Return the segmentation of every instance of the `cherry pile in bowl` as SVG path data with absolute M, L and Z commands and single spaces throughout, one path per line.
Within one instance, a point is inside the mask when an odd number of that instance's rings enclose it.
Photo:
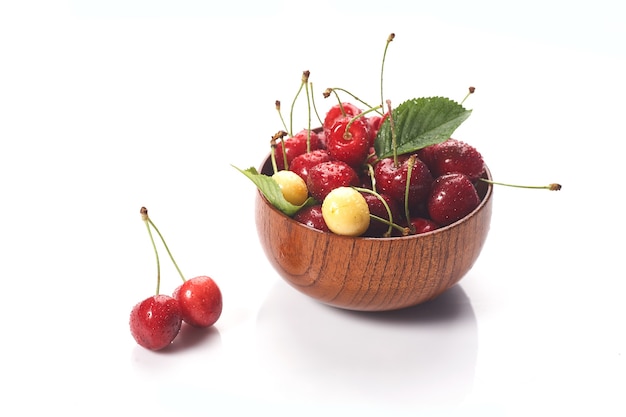
M 326 114 L 321 128 L 312 130 L 304 129 L 290 137 L 277 139 L 274 145 L 275 171 L 291 171 L 301 178 L 300 195 L 293 204 L 301 204 L 308 196 L 314 202 L 304 206 L 291 217 L 295 220 L 318 230 L 353 236 L 374 237 L 389 237 L 425 233 L 456 222 L 475 210 L 481 202 L 476 186 L 486 169 L 482 156 L 474 147 L 462 141 L 450 138 L 442 142 L 424 147 L 414 152 L 382 158 L 377 157 L 374 144 L 379 128 L 388 118 L 388 114 L 361 115 L 363 110 L 353 104 L 345 102 L 332 106 Z M 286 183 L 275 177 L 287 199 L 291 199 L 293 177 Z M 334 206 L 341 217 L 336 227 L 329 208 L 324 214 L 323 205 Z M 354 192 L 359 192 L 367 206 L 361 201 L 354 203 Z M 346 218 L 358 225 L 345 229 Z M 346 208 L 349 203 L 353 211 Z M 335 198 L 340 201 L 329 201 Z

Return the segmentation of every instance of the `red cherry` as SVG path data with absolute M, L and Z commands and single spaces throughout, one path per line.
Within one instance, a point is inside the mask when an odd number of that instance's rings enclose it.
M 414 234 L 420 234 L 432 231 L 438 229 L 439 225 L 433 221 L 429 219 L 421 217 L 416 217 L 411 219 L 411 224 Z
M 362 165 L 368 156 L 370 148 L 369 137 L 369 129 L 366 121 L 362 118 L 352 119 L 349 117 L 338 117 L 335 121 L 327 134 L 326 144 L 329 154 L 335 159 L 341 160 L 354 167 L 358 167 Z
M 327 225 L 323 217 L 321 208 L 321 204 L 315 204 L 317 205 L 308 206 L 300 210 L 294 215 L 293 219 L 309 227 L 326 232 L 331 232 Z
M 327 195 L 334 189 L 343 186 L 359 186 L 359 178 L 354 168 L 342 161 L 336 160 L 319 163 L 308 170 L 307 186 L 312 197 L 321 203 Z
M 377 190 L 381 193 L 387 194 L 404 206 L 410 155 L 402 155 L 398 157 L 398 165 L 396 166 L 392 157 L 384 158 L 375 165 L 374 175 L 376 182 Z M 432 174 L 428 168 L 419 158 L 415 158 L 411 173 L 411 177 L 409 182 L 408 203 L 411 208 L 416 209 L 425 201 L 429 194 L 433 180 Z
M 326 149 L 317 149 L 310 152 L 304 153 L 295 157 L 291 162 L 289 166 L 290 170 L 296 173 L 306 182 L 308 177 L 308 173 L 309 169 L 318 164 L 322 162 L 332 161 L 332 158 L 329 153 Z
M 287 160 L 287 165 L 290 165 L 294 158 L 299 155 L 303 154 L 307 152 L 307 130 L 305 129 L 293 136 L 288 138 L 283 141 L 278 141 L 274 151 L 275 153 L 277 169 L 281 170 L 285 169 L 285 155 Z M 310 150 L 320 149 L 324 146 L 317 133 L 311 131 L 310 142 Z M 283 155 L 283 146 L 284 148 L 284 155 Z
M 332 126 L 337 119 L 343 117 L 349 117 L 351 118 L 363 112 L 362 110 L 353 104 L 344 102 L 340 104 L 342 105 L 337 104 L 330 108 L 326 114 L 322 127 L 327 139 Z
M 468 176 L 471 181 L 475 181 L 482 176 L 485 170 L 485 165 L 481 154 L 472 146 L 464 142 L 451 138 L 444 142 L 426 147 L 417 152 L 419 156 L 429 167 L 432 173 L 435 177 L 454 172 L 462 173 Z
M 442 226 L 449 225 L 466 216 L 474 210 L 480 203 L 480 199 L 476 190 L 472 182 L 465 174 L 457 173 L 452 173 L 437 177 L 433 183 L 431 194 L 428 199 L 428 211 L 431 219 Z
M 154 295 L 135 305 L 130 314 L 130 326 L 131 334 L 139 345 L 150 350 L 160 350 L 171 344 L 171 343 L 178 334 L 180 330 L 182 322 L 182 315 L 179 303 L 176 299 L 166 295 Z
M 184 282 L 184 283 L 175 289 L 173 296 L 179 302 L 183 321 L 195 327 L 211 327 L 219 318 L 222 311 L 222 295 L 220 290 L 214 280 L 207 276 L 198 276 Z
M 390 219 L 387 209 L 379 197 L 371 193 L 363 192 L 363 195 L 368 205 L 371 214 L 389 221 Z M 368 237 L 382 237 L 389 229 L 389 225 L 375 219 L 372 219 L 368 228 L 364 235 Z M 383 194 L 379 194 L 386 202 L 391 212 L 393 222 L 397 224 L 400 223 L 401 217 L 401 212 L 397 202 L 387 195 Z

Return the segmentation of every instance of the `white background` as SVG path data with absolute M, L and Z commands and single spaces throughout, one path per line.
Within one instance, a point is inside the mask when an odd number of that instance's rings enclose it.
M 316 1 L 26 1 L 0 2 L 0 278 L 2 330 L 0 407 L 3 415 L 48 415 L 54 413 L 109 416 L 118 413 L 165 416 L 296 415 L 391 415 L 478 416 L 579 415 L 617 416 L 626 414 L 626 318 L 624 258 L 624 120 L 626 113 L 626 14 L 617 1 L 433 2 Z M 270 136 L 282 127 L 273 102 L 281 99 L 286 116 L 304 70 L 310 70 L 319 109 L 329 108 L 320 93 L 325 87 L 342 87 L 373 103 L 379 99 L 380 64 L 385 41 L 390 32 L 396 33 L 385 64 L 385 95 L 396 103 L 411 97 L 443 95 L 460 101 L 471 84 L 477 91 L 466 104 L 474 113 L 454 135 L 479 148 L 497 180 L 528 184 L 563 183 L 562 192 L 496 188 L 490 236 L 479 260 L 459 285 L 429 304 L 389 314 L 360 314 L 333 309 L 309 300 L 286 285 L 269 266 L 258 243 L 253 216 L 254 185 L 230 166 L 257 166 L 266 153 Z M 211 275 L 223 289 L 224 315 L 209 332 L 182 332 L 169 352 L 153 353 L 136 345 L 127 327 L 131 306 L 155 292 L 155 258 L 138 208 L 147 207 L 186 276 Z M 162 290 L 170 293 L 181 281 L 163 251 Z M 306 126 L 306 105 L 300 100 L 293 118 L 298 128 Z

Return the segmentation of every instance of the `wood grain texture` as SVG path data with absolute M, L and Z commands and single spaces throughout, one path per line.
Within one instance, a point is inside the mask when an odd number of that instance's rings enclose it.
M 364 311 L 381 311 L 394 310 L 416 305 L 435 298 L 457 283 L 473 266 L 481 251 L 488 234 L 492 211 L 492 199 L 493 187 L 480 182 L 479 194 L 482 199 L 480 206 L 464 219 L 451 225 L 426 234 L 394 238 L 375 238 L 347 237 L 319 231 L 303 225 L 285 215 L 275 208 L 258 192 L 255 203 L 255 218 L 260 243 L 269 261 L 281 277 L 299 291 L 323 303 L 344 309 Z M 485 177 L 492 178 L 488 170 Z

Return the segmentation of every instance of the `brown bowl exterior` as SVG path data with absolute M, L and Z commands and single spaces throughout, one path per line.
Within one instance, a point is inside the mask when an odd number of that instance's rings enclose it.
M 299 291 L 323 303 L 340 308 L 359 311 L 382 311 L 395 310 L 412 306 L 431 300 L 456 284 L 472 268 L 482 249 L 488 234 L 491 219 L 493 186 L 479 181 L 479 194 L 482 199 L 481 204 L 470 214 L 460 221 L 428 233 L 404 237 L 382 238 L 347 237 L 319 231 L 306 226 L 288 217 L 271 205 L 259 191 L 255 203 L 255 220 L 261 245 L 269 261 L 282 278 Z M 267 173 L 268 168 L 267 160 L 261 171 Z M 492 179 L 488 168 L 484 177 Z

